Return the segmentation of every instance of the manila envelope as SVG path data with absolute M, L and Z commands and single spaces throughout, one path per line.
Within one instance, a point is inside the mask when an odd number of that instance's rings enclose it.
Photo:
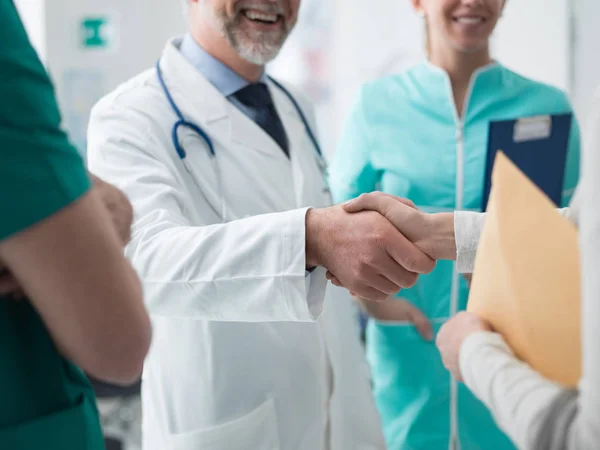
M 567 386 L 576 386 L 581 374 L 580 266 L 577 229 L 560 215 L 550 200 L 502 153 L 498 152 L 492 178 L 493 183 L 485 226 L 480 240 L 467 310 L 487 319 L 495 330 L 501 334 L 518 357 L 547 378 Z

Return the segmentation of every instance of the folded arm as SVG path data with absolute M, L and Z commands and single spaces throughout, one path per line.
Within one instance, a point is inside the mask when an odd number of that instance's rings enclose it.
M 0 242 L 0 259 L 15 278 L 43 320 L 57 346 L 66 357 L 95 378 L 117 383 L 132 383 L 141 373 L 142 364 L 150 343 L 150 323 L 143 306 L 141 290 L 137 277 L 122 255 L 122 245 L 96 193 L 92 192 L 39 223 Z

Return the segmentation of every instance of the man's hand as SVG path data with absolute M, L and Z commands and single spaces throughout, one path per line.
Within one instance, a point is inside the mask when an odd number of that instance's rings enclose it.
M 434 260 L 454 260 L 456 256 L 456 247 L 454 231 L 454 213 L 427 214 L 417 210 L 411 201 L 380 192 L 368 193 L 342 205 L 345 211 L 352 213 L 369 210 L 378 212 L 385 217 L 413 243 Z
M 334 273 L 343 285 L 360 298 L 376 301 L 382 301 L 398 293 L 401 289 L 413 286 L 419 274 L 432 272 L 435 262 L 420 250 L 406 238 L 387 220 L 378 213 L 369 211 L 352 214 L 347 213 L 340 205 L 327 208 L 309 210 L 306 219 L 306 266 L 322 266 Z
M 426 214 L 418 210 L 411 201 L 380 192 L 375 192 L 368 194 L 364 194 L 357 198 L 341 205 L 347 213 L 357 213 L 363 211 L 375 211 L 382 215 L 392 224 L 418 248 L 434 260 L 443 259 L 456 259 L 456 248 L 454 234 L 454 219 L 453 214 Z M 329 270 L 326 277 L 335 285 L 341 287 L 347 287 L 333 271 Z
M 388 301 L 384 302 L 373 302 L 365 300 L 357 299 L 365 311 L 371 317 L 380 321 L 403 322 L 408 322 L 413 324 L 423 339 L 430 342 L 433 338 L 433 331 L 430 322 L 420 309 L 415 306 L 404 299 L 398 298 L 392 298 Z
M 460 312 L 443 326 L 437 336 L 436 344 L 441 354 L 444 365 L 458 381 L 462 381 L 462 377 L 460 369 L 460 349 L 465 339 L 473 333 L 484 331 L 493 331 L 489 323 L 483 320 L 478 316 L 472 313 Z
M 95 176 L 90 174 L 93 184 L 93 190 L 99 197 L 109 213 L 122 243 L 124 246 L 128 244 L 131 237 L 131 227 L 133 219 L 133 209 L 131 204 L 125 194 L 120 190 L 111 184 L 107 183 Z

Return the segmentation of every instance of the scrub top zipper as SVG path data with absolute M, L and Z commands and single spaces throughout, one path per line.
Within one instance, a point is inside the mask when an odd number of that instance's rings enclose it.
M 464 101 L 461 115 L 459 116 L 456 104 L 454 99 L 452 86 L 448 75 L 447 78 L 448 86 L 456 124 L 456 186 L 455 209 L 461 211 L 464 207 L 464 130 L 465 119 L 473 88 L 476 79 L 480 72 L 486 68 L 482 68 L 475 72 L 471 78 Z M 460 446 L 458 416 L 458 385 L 455 379 L 451 379 L 450 390 L 450 435 L 449 450 L 460 450 Z M 457 271 L 456 264 L 454 264 L 451 289 L 450 310 L 450 318 L 458 313 L 458 302 L 460 282 L 460 275 Z

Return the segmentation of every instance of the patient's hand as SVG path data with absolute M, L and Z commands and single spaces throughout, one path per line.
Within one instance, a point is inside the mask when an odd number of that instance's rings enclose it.
M 444 365 L 454 376 L 458 381 L 462 381 L 462 377 L 460 369 L 460 351 L 463 343 L 472 333 L 493 331 L 490 324 L 473 313 L 464 312 L 460 312 L 443 326 L 437 336 L 436 343 L 441 354 Z

